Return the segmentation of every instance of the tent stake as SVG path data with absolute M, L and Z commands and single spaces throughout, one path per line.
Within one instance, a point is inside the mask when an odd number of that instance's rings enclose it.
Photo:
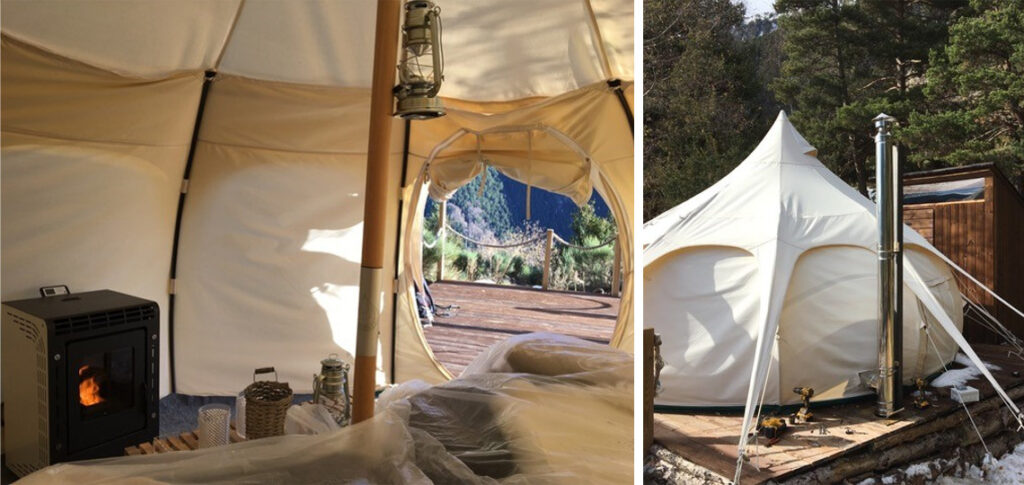
M 381 299 L 381 287 L 384 257 L 386 212 L 388 195 L 389 159 L 389 143 L 393 121 L 392 116 L 393 105 L 392 90 L 394 85 L 398 46 L 400 5 L 398 0 L 379 0 L 377 5 L 369 135 L 368 144 L 361 267 L 357 324 L 357 339 L 353 385 L 353 424 L 372 417 L 374 412 L 374 396 Z

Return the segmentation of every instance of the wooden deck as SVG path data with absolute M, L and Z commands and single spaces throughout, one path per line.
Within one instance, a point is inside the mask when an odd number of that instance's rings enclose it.
M 898 465 L 891 457 L 911 454 L 896 448 L 936 433 L 955 431 L 964 444 L 977 443 L 977 438 L 967 419 L 962 405 L 950 399 L 948 388 L 927 388 L 939 396 L 933 406 L 922 410 L 915 409 L 909 395 L 905 402 L 905 409 L 892 420 L 874 417 L 874 399 L 833 406 L 819 407 L 812 407 L 815 418 L 813 423 L 792 427 L 784 433 L 781 442 L 766 448 L 766 440 L 758 436 L 758 446 L 749 448 L 750 462 L 744 466 L 742 484 L 752 484 L 784 480 L 823 466 L 834 465 L 827 474 L 820 474 L 838 482 L 874 470 L 884 461 L 890 467 Z M 742 415 L 737 413 L 669 414 L 656 413 L 655 418 L 655 441 L 681 457 L 731 480 L 735 470 Z M 1001 367 L 991 372 L 1015 401 L 1024 394 L 1024 376 L 1024 359 L 1007 355 L 1006 348 L 993 345 L 976 345 L 975 349 L 985 362 Z M 967 383 L 980 390 L 981 400 L 970 405 L 974 419 L 987 437 L 1003 427 L 996 416 L 1002 406 L 993 389 L 982 376 Z
M 609 342 L 616 324 L 620 298 L 596 294 L 549 291 L 520 287 L 446 281 L 432 284 L 430 288 L 437 306 L 457 305 L 451 316 L 436 316 L 433 326 L 424 329 L 427 340 L 436 357 L 456 377 L 479 353 L 493 344 L 514 335 L 540 331 L 559 333 L 602 343 Z

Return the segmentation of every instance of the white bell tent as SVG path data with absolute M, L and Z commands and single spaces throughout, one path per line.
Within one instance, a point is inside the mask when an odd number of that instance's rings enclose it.
M 252 369 L 272 364 L 297 392 L 309 392 L 318 361 L 333 352 L 350 362 L 354 353 L 375 17 L 374 1 L 264 1 L 4 0 L 2 22 L 2 300 L 35 297 L 38 287 L 67 283 L 73 292 L 107 288 L 156 301 L 161 308 L 161 392 L 222 396 L 236 393 L 251 380 Z M 440 0 L 446 80 L 441 90 L 449 115 L 429 122 L 394 120 L 390 174 L 385 257 L 378 382 L 423 379 L 434 384 L 450 377 L 426 346 L 411 290 L 420 270 L 419 227 L 427 185 L 451 192 L 489 164 L 518 180 L 584 201 L 597 189 L 616 217 L 623 254 L 631 254 L 633 210 L 633 2 L 628 0 L 520 1 Z M 624 295 L 612 346 L 632 351 L 631 258 L 625 257 Z
M 815 388 L 815 401 L 829 401 L 874 393 L 858 374 L 878 369 L 877 280 L 877 228 L 874 203 L 849 186 L 816 159 L 816 151 L 794 128 L 782 112 L 764 139 L 738 167 L 711 187 L 644 225 L 644 322 L 662 335 L 662 387 L 655 404 L 664 407 L 745 407 L 748 427 L 754 408 L 762 404 L 795 404 L 801 400 L 791 389 L 803 385 Z M 962 301 L 947 259 L 912 229 L 904 225 L 903 384 L 942 370 L 960 346 L 990 380 L 996 384 L 962 337 Z

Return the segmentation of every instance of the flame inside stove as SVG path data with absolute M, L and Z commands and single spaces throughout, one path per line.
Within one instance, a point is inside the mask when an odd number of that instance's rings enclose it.
M 83 378 L 80 382 L 79 388 L 80 398 L 80 403 L 85 406 L 92 406 L 106 401 L 100 395 L 100 386 L 96 379 L 96 374 L 90 372 L 88 377 Z M 87 365 L 83 365 L 78 372 L 80 377 L 84 377 L 91 368 Z

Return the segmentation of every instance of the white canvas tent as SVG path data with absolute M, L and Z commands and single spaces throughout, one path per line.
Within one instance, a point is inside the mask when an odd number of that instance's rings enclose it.
M 260 1 L 3 0 L 2 10 L 2 299 L 32 298 L 41 286 L 66 283 L 74 291 L 108 288 L 159 302 L 162 328 L 161 395 L 174 390 L 189 394 L 234 394 L 244 387 L 254 368 L 272 364 L 297 392 L 309 392 L 316 361 L 333 352 L 350 361 L 354 350 L 375 7 L 373 1 Z M 584 201 L 592 189 L 600 192 L 614 213 L 624 254 L 631 254 L 633 213 L 632 102 L 633 3 L 625 0 L 521 1 L 442 0 L 446 82 L 441 91 L 450 115 L 434 121 L 394 122 L 392 146 L 388 228 L 378 381 L 442 381 L 449 376 L 426 346 L 412 299 L 412 285 L 419 273 L 419 223 L 426 186 L 456 189 L 487 162 L 515 179 Z M 632 350 L 631 262 L 627 256 L 623 273 L 625 292 L 612 345 Z
M 816 151 L 795 130 L 783 112 L 758 147 L 734 171 L 702 193 L 645 224 L 644 235 L 645 322 L 661 332 L 666 366 L 661 375 L 663 387 L 656 403 L 671 406 L 744 406 L 752 367 L 760 355 L 769 368 L 763 396 L 765 404 L 793 404 L 801 401 L 791 390 L 797 386 L 813 386 L 816 400 L 842 399 L 874 392 L 859 381 L 858 372 L 877 369 L 877 228 L 874 204 L 843 182 L 815 158 Z M 941 329 L 932 332 L 940 354 L 931 349 L 921 331 L 922 324 L 938 325 L 916 296 L 921 291 L 935 298 L 959 330 L 962 325 L 961 300 L 951 271 L 917 232 L 905 227 L 906 261 L 923 277 L 925 288 L 915 287 L 907 277 L 904 304 L 904 378 L 907 383 L 940 370 L 955 355 L 956 345 Z
M 873 393 L 859 378 L 859 372 L 877 370 L 877 227 L 874 204 L 846 184 L 816 159 L 816 151 L 781 113 L 763 140 L 737 168 L 705 191 L 644 224 L 644 322 L 662 334 L 662 353 L 666 364 L 661 374 L 662 389 L 655 403 L 662 406 L 743 406 L 744 418 L 739 442 L 738 479 L 754 414 L 761 404 L 797 404 L 796 386 L 814 387 L 816 401 L 828 401 Z M 971 359 L 1021 423 L 1020 412 L 962 336 L 962 302 L 947 259 L 916 232 L 904 225 L 904 320 L 903 375 L 905 384 L 940 370 L 959 348 Z

